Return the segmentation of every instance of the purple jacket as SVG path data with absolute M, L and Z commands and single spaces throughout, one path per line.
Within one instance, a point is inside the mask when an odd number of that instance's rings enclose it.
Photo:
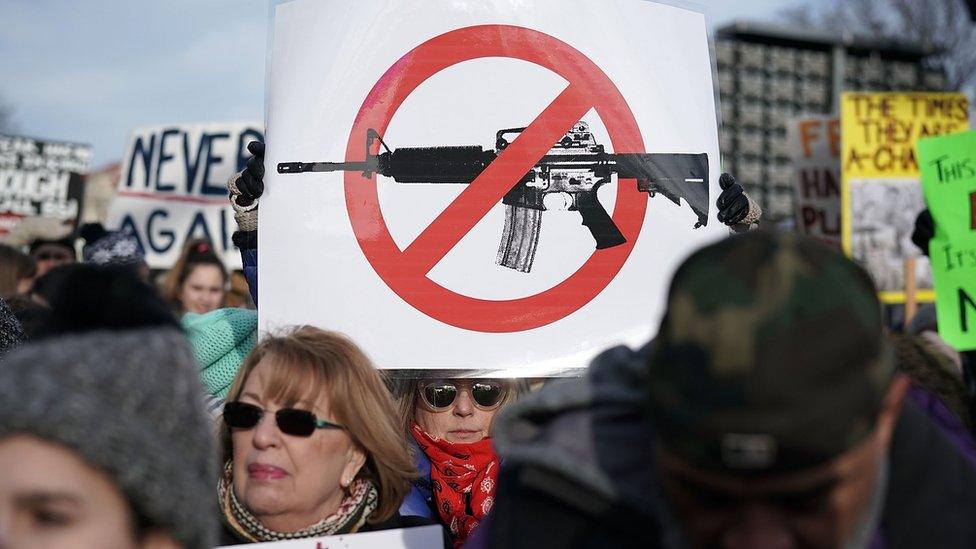
M 938 426 L 940 430 L 954 445 L 965 458 L 976 468 L 976 443 L 972 435 L 959 419 L 954 415 L 938 397 L 917 386 L 913 385 L 906 396 L 925 411 L 930 420 Z

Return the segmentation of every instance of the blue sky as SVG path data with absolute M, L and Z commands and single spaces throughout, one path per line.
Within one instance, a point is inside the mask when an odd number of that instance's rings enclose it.
M 130 130 L 140 126 L 181 122 L 263 120 L 266 35 L 269 12 L 268 0 L 203 0 L 131 1 L 2 0 L 3 23 L 0 27 L 0 98 L 13 109 L 16 133 L 37 137 L 89 143 L 94 146 L 94 166 L 120 159 Z M 773 20 L 778 12 L 803 0 L 696 0 L 705 9 L 713 26 L 739 19 Z

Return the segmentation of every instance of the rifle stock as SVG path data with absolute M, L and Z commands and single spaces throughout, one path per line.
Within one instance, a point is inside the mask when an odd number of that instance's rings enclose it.
M 707 154 L 669 153 L 648 153 L 646 154 L 624 154 L 614 155 L 619 178 L 637 178 L 638 190 L 649 193 L 650 197 L 659 192 L 674 203 L 680 206 L 680 198 L 684 198 L 699 220 L 697 226 L 706 225 L 709 202 L 708 183 L 709 179 Z

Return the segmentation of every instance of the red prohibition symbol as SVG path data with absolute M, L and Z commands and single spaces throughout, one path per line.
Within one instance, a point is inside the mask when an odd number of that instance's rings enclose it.
M 627 240 L 621 245 L 595 251 L 576 272 L 549 289 L 528 297 L 506 300 L 480 299 L 458 294 L 432 281 L 427 274 L 502 198 L 586 112 L 593 108 L 606 126 L 615 153 L 646 153 L 637 122 L 619 90 L 604 72 L 577 49 L 545 33 L 521 27 L 502 25 L 483 25 L 458 29 L 432 38 L 405 54 L 385 72 L 368 94 L 355 119 L 346 148 L 346 160 L 363 159 L 367 152 L 363 137 L 371 127 L 383 136 L 392 118 L 406 98 L 424 81 L 446 68 L 469 60 L 492 57 L 508 57 L 533 63 L 561 75 L 569 84 L 473 182 L 403 250 L 397 246 L 383 217 L 377 193 L 376 174 L 366 175 L 353 171 L 345 173 L 344 186 L 347 209 L 356 239 L 373 269 L 396 294 L 422 313 L 457 328 L 490 333 L 505 333 L 529 330 L 551 324 L 579 310 L 606 288 L 627 261 L 643 225 L 648 195 L 637 190 L 637 185 L 618 182 L 613 220 Z

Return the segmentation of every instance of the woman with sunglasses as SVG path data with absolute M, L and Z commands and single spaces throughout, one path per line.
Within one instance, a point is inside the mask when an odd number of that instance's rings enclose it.
M 397 425 L 392 400 L 378 373 L 354 343 L 336 334 L 305 326 L 283 336 L 269 337 L 259 343 L 243 363 L 228 394 L 223 416 L 225 425 L 222 435 L 224 467 L 217 491 L 225 527 L 225 544 L 296 539 L 431 524 L 426 518 L 399 516 L 398 509 L 415 473 L 406 442 Z
M 461 547 L 492 507 L 500 463 L 490 440 L 490 428 L 495 415 L 501 407 L 515 400 L 518 392 L 514 382 L 492 379 L 427 379 L 400 382 L 396 388 L 402 424 L 417 445 L 416 460 L 420 478 L 414 481 L 414 488 L 401 508 L 401 512 L 436 517 L 449 529 L 455 547 Z

